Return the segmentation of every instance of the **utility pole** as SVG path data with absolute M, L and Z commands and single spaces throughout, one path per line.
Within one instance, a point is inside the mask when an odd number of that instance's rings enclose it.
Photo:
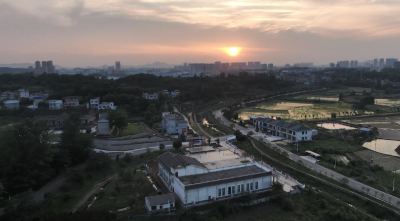
M 393 193 L 395 190 L 395 179 L 394 177 L 393 184 Z
M 335 159 L 334 170 L 336 167 L 336 157 L 333 159 Z

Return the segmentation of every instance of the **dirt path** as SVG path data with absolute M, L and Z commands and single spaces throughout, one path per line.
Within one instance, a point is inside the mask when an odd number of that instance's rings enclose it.
M 69 211 L 73 213 L 75 212 L 87 202 L 89 198 L 91 198 L 97 190 L 98 190 L 106 184 L 107 182 L 117 178 L 118 176 L 118 174 L 113 174 L 97 182 L 88 193 L 86 193 L 84 197 L 76 204 L 73 207 L 73 208 Z
M 202 132 L 207 136 L 212 139 L 214 139 L 214 137 L 209 134 L 205 131 L 203 129 L 197 121 L 197 118 L 195 113 L 193 113 L 194 117 L 194 121 L 195 123 Z

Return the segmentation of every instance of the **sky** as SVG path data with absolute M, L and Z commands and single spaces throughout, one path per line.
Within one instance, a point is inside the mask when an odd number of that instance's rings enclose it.
M 245 1 L 203 0 L 24 0 L 0 0 L 0 63 L 32 63 L 37 60 L 53 60 L 54 64 L 66 67 L 79 67 L 111 65 L 120 60 L 122 65 L 140 65 L 157 61 L 175 64 L 202 62 L 215 62 L 258 61 L 280 65 L 314 61 L 314 65 L 324 65 L 341 60 L 354 60 L 363 61 L 378 58 L 400 58 L 400 0 L 251 0 Z M 237 47 L 241 49 L 237 56 L 230 56 L 226 49 L 231 47 Z

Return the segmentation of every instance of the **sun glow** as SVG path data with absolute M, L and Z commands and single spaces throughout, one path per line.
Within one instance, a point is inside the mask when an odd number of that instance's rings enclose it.
M 236 47 L 232 47 L 228 49 L 228 53 L 232 56 L 235 56 L 239 54 L 240 48 Z

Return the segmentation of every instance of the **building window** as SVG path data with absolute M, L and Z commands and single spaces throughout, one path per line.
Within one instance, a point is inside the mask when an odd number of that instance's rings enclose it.
M 218 191 L 218 196 L 221 197 L 221 188 L 219 188 Z
M 304 134 L 304 131 L 302 131 L 302 134 Z
M 225 188 L 222 188 L 222 196 L 225 196 Z
M 163 209 L 163 205 L 160 205 L 159 209 Z
M 173 208 L 174 207 L 172 203 L 170 204 L 170 208 Z
M 151 209 L 152 210 L 156 210 L 156 206 L 152 206 Z
M 244 190 L 244 184 L 241 184 L 241 192 L 245 191 Z
M 240 193 L 241 192 L 241 188 L 240 187 L 242 186 L 238 185 L 237 188 L 237 192 Z
M 232 194 L 235 194 L 235 186 L 232 186 Z
M 250 189 L 252 192 L 253 188 L 253 183 L 250 183 Z
M 258 182 L 255 182 L 255 189 L 258 189 Z
M 246 186 L 246 191 L 249 192 L 249 183 L 247 183 Z

